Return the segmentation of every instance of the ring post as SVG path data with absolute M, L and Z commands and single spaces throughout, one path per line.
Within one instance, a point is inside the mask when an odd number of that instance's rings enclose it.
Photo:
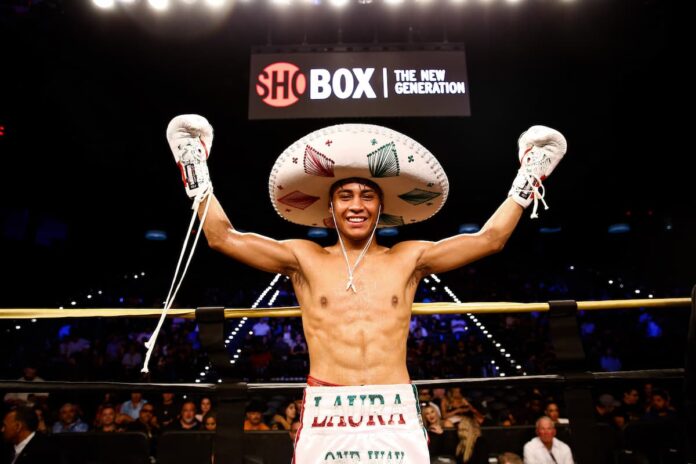
M 201 307 L 196 309 L 195 316 L 199 331 L 199 336 L 202 347 L 207 353 L 214 368 L 224 382 L 217 384 L 216 392 L 218 404 L 217 409 L 218 423 L 214 440 L 214 448 L 215 462 L 222 464 L 242 464 L 244 456 L 244 440 L 243 433 L 244 412 L 248 389 L 247 384 L 229 377 L 230 361 L 224 342 L 224 326 L 225 320 L 224 307 Z
M 585 353 L 582 344 L 577 319 L 577 302 L 572 300 L 560 300 L 558 301 L 549 301 L 549 329 L 551 340 L 556 356 L 557 366 L 560 374 L 565 376 L 566 380 L 564 384 L 564 398 L 570 423 L 571 435 L 571 448 L 576 461 L 580 464 L 594 464 L 603 462 L 596 446 L 588 446 L 588 443 L 599 443 L 599 435 L 594 416 L 594 403 L 590 387 L 593 377 L 587 367 Z
M 687 438 L 696 436 L 696 286 L 694 286 L 691 295 L 691 309 L 688 333 L 685 367 L 684 388 L 685 421 L 686 429 L 686 459 L 689 464 L 696 464 L 696 444 L 693 439 Z

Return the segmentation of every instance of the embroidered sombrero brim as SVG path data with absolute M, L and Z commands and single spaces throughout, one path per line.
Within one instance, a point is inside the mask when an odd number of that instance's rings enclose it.
M 269 179 L 269 193 L 274 207 L 280 216 L 294 223 L 315 227 L 335 227 L 328 208 L 330 186 L 339 180 L 352 177 L 366 178 L 379 185 L 384 195 L 384 208 L 380 218 L 379 227 L 391 227 L 423 221 L 434 215 L 445 203 L 449 188 L 448 179 L 440 164 L 428 150 L 411 138 L 388 128 L 367 124 L 342 124 L 324 128 L 311 133 L 289 146 L 279 157 L 275 163 Z

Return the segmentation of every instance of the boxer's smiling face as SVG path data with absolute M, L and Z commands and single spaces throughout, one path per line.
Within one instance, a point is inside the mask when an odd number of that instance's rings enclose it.
M 372 187 L 358 182 L 351 182 L 340 186 L 333 193 L 332 198 L 333 210 L 338 229 L 345 238 L 355 241 L 368 239 L 374 228 L 379 215 L 381 202 L 379 192 Z

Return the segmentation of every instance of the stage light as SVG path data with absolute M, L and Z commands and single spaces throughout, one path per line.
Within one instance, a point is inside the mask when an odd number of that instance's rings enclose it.
M 389 237 L 398 235 L 398 229 L 393 227 L 388 227 L 384 228 L 378 229 L 377 234 L 380 236 Z
M 459 226 L 459 230 L 458 228 L 460 234 L 465 233 L 474 233 L 479 231 L 480 230 L 480 226 L 478 224 L 468 223 L 467 224 L 463 224 Z
M 328 237 L 328 231 L 324 228 L 310 228 L 307 234 L 309 238 L 321 238 Z M 276 2 L 280 1 L 278 0 L 271 0 L 276 4 L 281 4 Z M 290 2 L 286 3 L 287 4 Z
M 630 225 L 626 223 L 617 223 L 619 224 L 614 224 L 608 227 L 608 233 L 613 234 L 618 234 L 630 232 Z
M 398 5 L 403 3 L 403 0 L 384 0 L 385 2 L 386 3 L 392 5 Z
M 274 5 L 281 6 L 287 6 L 291 4 L 291 0 L 271 0 L 271 1 Z
M 148 0 L 148 5 L 149 3 L 150 7 L 157 11 L 163 11 L 168 9 L 170 4 L 169 5 L 169 0 Z
M 348 0 L 329 0 L 330 4 L 335 7 L 337 8 L 341 8 L 345 7 L 348 3 Z
M 101 9 L 109 9 L 113 8 L 115 4 L 115 0 L 93 0 L 93 4 L 97 7 Z

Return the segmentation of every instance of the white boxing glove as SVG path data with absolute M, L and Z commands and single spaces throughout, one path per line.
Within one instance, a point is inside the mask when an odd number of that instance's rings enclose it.
M 181 171 L 182 178 L 188 197 L 196 199 L 198 203 L 213 190 L 207 165 L 207 160 L 213 143 L 213 128 L 203 116 L 189 114 L 177 116 L 170 122 L 167 128 L 167 139 L 175 159 Z
M 567 149 L 567 143 L 565 138 L 560 132 L 545 126 L 536 125 L 531 127 L 521 135 L 518 141 L 519 153 L 519 158 L 521 165 L 508 196 L 525 208 L 534 202 L 531 218 L 538 218 L 537 211 L 538 201 L 543 202 L 545 209 L 549 208 L 544 200 L 545 190 L 542 182 L 549 176 L 563 157 Z

